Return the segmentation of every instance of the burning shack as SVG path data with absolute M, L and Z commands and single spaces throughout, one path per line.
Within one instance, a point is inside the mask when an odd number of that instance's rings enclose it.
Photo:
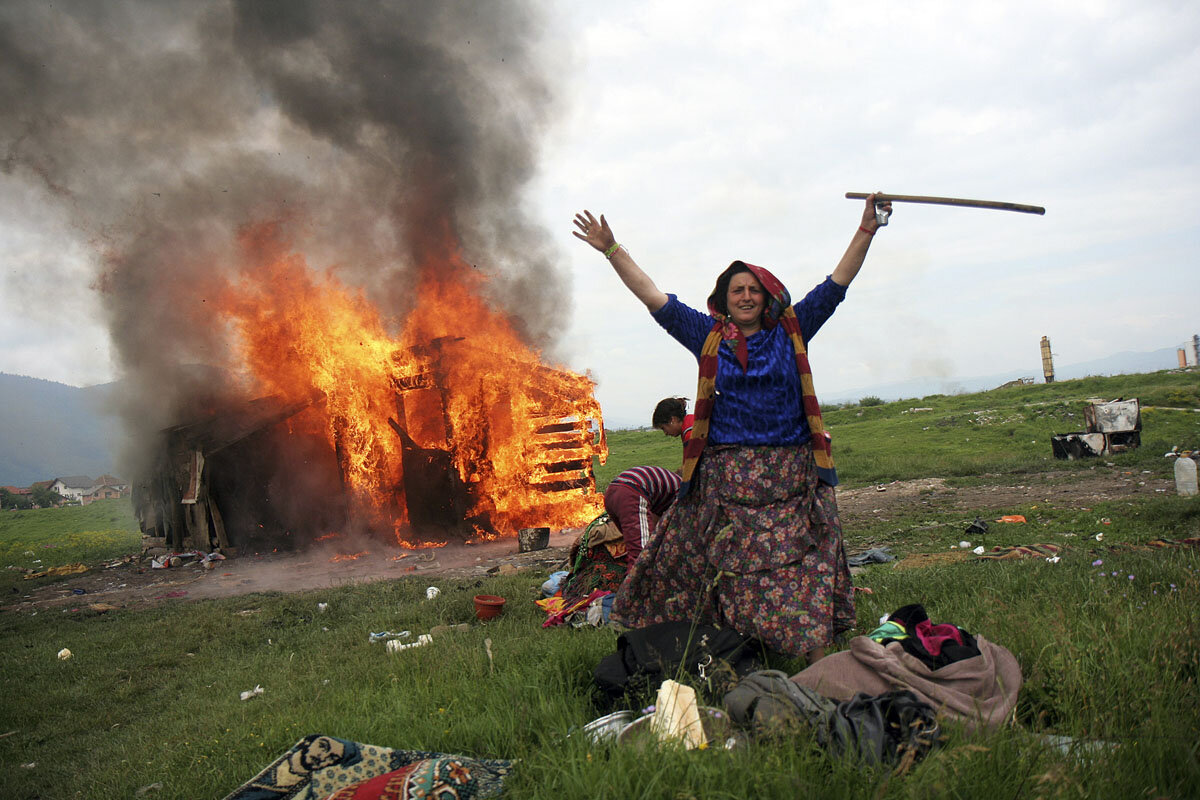
M 607 450 L 602 419 L 589 377 L 535 363 L 520 355 L 483 350 L 467 338 L 445 336 L 391 355 L 388 391 L 369 400 L 370 414 L 351 420 L 346 404 L 317 389 L 292 402 L 276 396 L 233 404 L 162 432 L 149 477 L 135 491 L 135 505 L 144 534 L 164 538 L 168 547 L 230 552 L 290 548 L 350 531 L 373 534 L 407 547 L 510 536 L 523 526 L 580 524 L 595 514 L 603 501 L 596 493 L 593 459 L 606 460 Z M 387 431 L 372 430 L 371 420 L 385 418 Z

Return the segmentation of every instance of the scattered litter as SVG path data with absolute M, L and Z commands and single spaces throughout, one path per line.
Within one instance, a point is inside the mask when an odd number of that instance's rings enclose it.
M 426 596 L 427 600 L 431 600 L 435 598 L 439 595 L 440 591 L 439 587 L 433 586 L 429 586 L 426 590 Z
M 1046 558 L 1046 561 L 1050 563 L 1059 563 L 1060 557 L 1056 555 L 1056 556 Z
M 433 642 L 433 637 L 429 634 L 420 634 L 415 642 L 403 643 L 397 640 L 390 640 L 386 642 L 387 651 L 393 653 L 430 644 Z
M 861 592 L 868 594 L 873 594 L 873 589 L 868 587 L 864 587 L 854 586 L 852 591 Z
M 260 608 L 254 608 L 252 609 L 246 609 L 235 612 L 237 615 L 246 616 L 256 614 L 261 612 L 263 610 Z
M 104 613 L 108 611 L 116 610 L 117 607 L 111 604 L 105 603 L 92 603 L 88 605 L 88 609 L 98 613 Z
M 968 525 L 964 532 L 968 534 L 975 534 L 982 535 L 987 533 L 988 529 L 988 525 L 985 521 L 978 517 L 976 517 L 974 521 Z
M 66 648 L 62 648 L 57 654 L 58 660 L 67 660 L 71 658 L 72 654 L 70 650 Z
M 139 788 L 135 792 L 135 796 L 140 797 L 152 792 L 154 792 L 162 790 L 164 786 L 162 782 L 156 782 Z
M 1106 525 L 1110 525 L 1112 524 L 1110 519 L 1108 518 L 1101 518 L 1100 523 Z
M 492 650 L 491 648 L 492 642 L 490 638 L 485 638 L 484 643 L 485 651 L 489 661 L 489 674 L 494 670 L 494 662 Z
M 390 557 L 390 561 L 399 561 L 410 557 L 411 553 L 403 553 Z
M 981 545 L 976 547 L 972 552 L 976 555 L 981 555 L 985 552 L 985 548 Z
M 877 548 L 872 548 L 862 553 L 851 556 L 847 558 L 848 565 L 854 567 L 859 567 L 874 563 L 887 563 L 895 560 L 895 556 L 891 555 L 888 547 L 881 547 Z
M 261 685 L 256 685 L 254 689 L 241 692 L 239 698 L 243 701 L 262 695 L 265 691 Z
M 989 560 L 1004 560 L 1041 557 L 1046 558 L 1056 556 L 1062 551 L 1062 546 L 1051 544 L 1034 544 L 1021 546 L 1001 547 L 994 547 L 988 552 L 979 556 L 979 558 Z
M 151 569 L 157 569 L 176 568 L 191 560 L 207 558 L 204 554 L 196 550 L 191 551 L 171 553 L 152 559 L 151 564 Z
M 1097 541 L 1102 541 L 1104 537 L 1104 533 L 1098 533 L 1093 537 Z
M 562 584 L 568 576 L 569 572 L 565 570 L 562 570 L 551 573 L 548 579 L 541 585 L 541 592 L 543 597 L 549 597 L 555 595 L 560 589 Z
M 971 549 L 971 542 L 963 540 L 965 541 L 960 541 L 958 545 L 959 549 Z
M 59 576 L 84 573 L 88 571 L 88 566 L 82 563 L 74 563 L 52 567 L 40 572 L 29 573 L 22 577 L 26 580 L 48 576 Z M 33 563 L 40 563 L 39 559 Z
M 1089 757 L 1100 755 L 1116 749 L 1119 744 L 1100 740 L 1082 740 L 1060 735 L 1043 734 L 1041 738 L 1046 744 L 1056 748 L 1065 755 L 1073 756 L 1082 761 Z
M 1008 523 L 1026 523 L 1027 521 L 1023 515 L 1005 515 L 996 520 L 997 522 Z
M 317 606 L 318 612 L 322 613 L 326 613 L 328 609 L 329 605 L 327 602 L 318 602 Z
M 72 593 L 76 595 L 81 595 L 86 593 L 86 590 L 82 588 L 72 588 Z
M 21 767 L 27 769 L 32 769 L 37 766 L 37 762 L 29 762 L 27 763 L 21 764 Z
M 411 636 L 411 631 L 406 630 L 398 632 L 391 632 L 387 631 L 381 632 L 373 632 L 369 633 L 369 642 L 373 643 L 387 640 L 405 638 Z

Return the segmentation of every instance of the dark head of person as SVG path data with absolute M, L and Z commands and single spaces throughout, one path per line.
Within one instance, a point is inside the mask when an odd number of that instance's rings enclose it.
M 687 398 L 676 397 L 662 399 L 656 406 L 652 415 L 652 427 L 659 428 L 673 420 L 683 420 L 687 414 Z

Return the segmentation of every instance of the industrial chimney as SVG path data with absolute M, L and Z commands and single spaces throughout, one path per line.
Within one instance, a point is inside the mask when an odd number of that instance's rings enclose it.
M 1054 374 L 1050 344 L 1048 337 L 1043 336 L 1040 342 L 1043 371 L 1046 384 L 1054 382 Z

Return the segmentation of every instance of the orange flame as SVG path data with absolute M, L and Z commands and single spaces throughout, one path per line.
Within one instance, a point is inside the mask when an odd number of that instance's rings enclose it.
M 326 400 L 292 419 L 291 428 L 323 435 L 335 452 L 355 517 L 375 528 L 394 531 L 397 541 L 408 546 L 435 546 L 440 543 L 414 541 L 405 486 L 405 452 L 440 453 L 460 495 L 461 527 L 479 541 L 534 526 L 567 527 L 586 523 L 603 507 L 591 477 L 593 457 L 607 458 L 602 416 L 590 377 L 542 364 L 540 353 L 522 342 L 507 316 L 487 306 L 481 297 L 485 276 L 454 255 L 446 263 L 423 265 L 415 292 L 417 303 L 397 336 L 389 333 L 379 312 L 360 291 L 344 286 L 333 274 L 318 275 L 283 242 L 278 224 L 261 224 L 242 230 L 243 278 L 218 297 L 218 309 L 230 319 L 240 344 L 239 359 L 261 392 L 293 400 L 321 392 Z

